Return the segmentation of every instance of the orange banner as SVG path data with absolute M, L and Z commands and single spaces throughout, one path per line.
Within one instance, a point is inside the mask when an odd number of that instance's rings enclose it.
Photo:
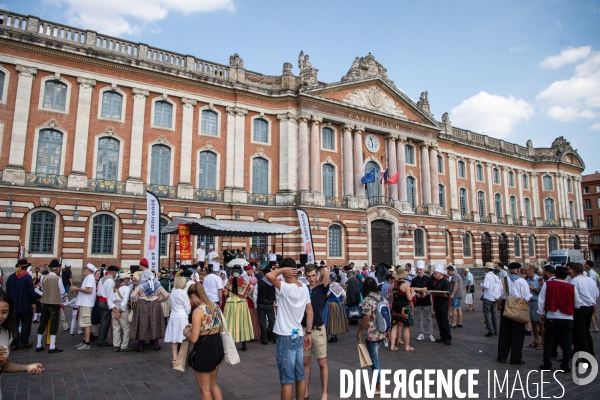
M 190 233 L 189 226 L 184 224 L 179 224 L 178 229 L 180 248 L 180 260 L 192 260 L 192 254 Z

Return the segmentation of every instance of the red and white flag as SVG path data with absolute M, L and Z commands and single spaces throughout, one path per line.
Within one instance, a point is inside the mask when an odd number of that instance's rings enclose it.
M 388 178 L 388 179 L 383 182 L 385 184 L 397 184 L 399 175 L 399 172 L 397 172 L 392 176 Z

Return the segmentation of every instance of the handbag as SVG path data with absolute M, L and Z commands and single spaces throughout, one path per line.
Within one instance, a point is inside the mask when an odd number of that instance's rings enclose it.
M 234 365 L 239 363 L 240 361 L 239 355 L 236 348 L 235 343 L 228 329 L 226 321 L 221 313 L 222 326 L 221 335 L 225 354 L 223 359 L 223 363 L 227 365 Z
M 503 280 L 504 291 L 506 294 L 506 298 L 503 316 L 504 316 L 516 322 L 521 323 L 525 323 L 529 322 L 529 307 L 528 302 L 523 299 L 514 296 L 510 296 L 507 290 L 507 276 Z
M 472 303 L 473 305 L 473 294 L 469 293 L 468 293 L 465 298 L 465 304 L 471 305 Z
M 175 363 L 173 369 L 184 372 L 190 367 L 189 356 L 192 351 L 194 347 L 188 340 L 184 340 L 181 344 L 179 351 L 178 351 Z
M 373 364 L 373 363 L 367 348 L 365 344 L 361 343 L 358 344 L 358 349 L 359 357 L 361 368 L 374 365 Z
M 130 324 L 133 320 L 133 316 L 135 307 L 134 305 L 131 306 L 127 319 L 128 317 L 128 322 L 130 322 Z
M 362 306 L 358 305 L 359 306 L 351 306 L 346 308 L 347 316 L 348 319 L 361 319 L 363 316 L 362 310 Z

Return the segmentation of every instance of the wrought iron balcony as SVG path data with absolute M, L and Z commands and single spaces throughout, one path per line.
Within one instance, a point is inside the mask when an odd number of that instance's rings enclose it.
M 153 193 L 158 197 L 177 198 L 177 187 L 165 185 L 150 184 L 145 186 L 145 190 L 149 191 Z
M 393 199 L 383 196 L 373 196 L 368 198 L 368 206 L 371 207 L 379 205 L 382 205 L 393 206 Z
M 420 215 L 428 215 L 429 213 L 428 208 L 424 206 L 418 206 L 414 207 L 414 213 Z
M 248 196 L 248 203 L 254 204 L 267 205 L 275 205 L 276 203 L 276 197 L 272 195 L 264 194 L 249 193 Z
M 545 220 L 543 223 L 543 226 L 548 227 L 556 227 L 560 226 L 560 221 L 553 219 L 549 220 Z
M 125 184 L 126 183 L 112 180 L 94 179 L 89 179 L 88 182 L 88 187 L 87 187 L 89 191 L 102 192 L 108 193 L 125 194 Z
M 483 223 L 492 223 L 492 219 L 491 216 L 487 215 L 489 216 L 482 215 L 481 217 L 480 215 L 480 221 Z
M 331 197 L 326 197 L 325 200 L 325 205 L 326 207 L 347 208 L 348 206 L 348 202 L 347 198 Z
M 56 175 L 42 174 L 26 173 L 25 180 L 25 186 L 35 186 L 57 188 L 67 188 L 68 180 L 66 176 Z
M 536 221 L 533 219 L 531 219 L 527 221 L 527 225 L 533 227 L 537 226 L 536 225 Z
M 473 222 L 474 220 L 474 218 L 472 214 L 463 214 L 462 217 L 462 221 L 469 222 Z
M 521 218 L 514 218 L 513 221 L 513 225 L 522 225 L 523 221 L 523 219 Z
M 208 189 L 198 189 L 194 191 L 194 200 L 207 201 L 217 201 L 222 202 L 223 200 L 223 191 L 220 191 Z
M 507 217 L 500 217 L 502 218 L 498 218 L 497 221 L 498 224 L 504 224 L 504 225 L 508 224 L 508 222 Z

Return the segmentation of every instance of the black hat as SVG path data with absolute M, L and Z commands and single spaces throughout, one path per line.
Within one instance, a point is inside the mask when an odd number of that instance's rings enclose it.
M 22 266 L 27 266 L 32 265 L 26 260 L 28 259 L 20 259 L 17 264 L 17 265 Z
M 508 267 L 509 270 L 518 270 L 522 268 L 522 265 L 520 263 L 516 262 L 513 262 L 509 264 Z
M 107 268 L 107 271 L 118 272 L 119 272 L 120 269 L 116 266 L 112 265 Z
M 569 274 L 569 269 L 567 267 L 561 266 L 559 266 L 555 268 L 555 272 L 558 274 Z
M 61 266 L 61 265 L 58 260 L 54 259 L 50 262 L 49 266 L 49 270 L 50 269 L 56 268 Z
M 322 260 L 320 263 L 320 265 L 326 265 L 326 263 Z
M 346 266 L 345 266 L 342 268 L 346 271 L 352 270 L 350 269 L 352 268 L 348 265 Z
M 191 269 L 188 269 L 184 270 L 181 274 L 182 276 L 187 277 L 191 277 L 193 275 L 193 271 Z

